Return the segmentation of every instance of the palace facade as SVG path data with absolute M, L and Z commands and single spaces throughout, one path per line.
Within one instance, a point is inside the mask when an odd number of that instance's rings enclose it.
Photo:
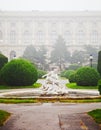
M 85 45 L 91 45 L 97 47 L 101 46 L 101 12 L 97 11 L 88 11 L 64 12 L 66 11 L 62 12 L 56 11 L 58 12 L 38 11 L 28 11 L 30 12 L 22 11 L 0 11 L 0 52 L 5 55 L 11 60 L 14 56 L 18 57 L 22 56 L 26 46 L 33 44 L 36 47 L 40 46 L 45 45 L 48 49 L 53 47 L 58 37 L 59 36 L 63 37 L 65 41 L 67 46 L 72 53 L 76 48 L 80 49 Z

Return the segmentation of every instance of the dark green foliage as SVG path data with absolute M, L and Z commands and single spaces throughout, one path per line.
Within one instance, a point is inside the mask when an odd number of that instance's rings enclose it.
M 36 71 L 38 72 L 38 78 L 42 78 L 42 76 L 46 74 L 46 71 L 40 70 Z
M 87 113 L 89 114 L 89 115 L 93 117 L 93 118 L 97 123 L 101 124 L 101 109 L 97 109 L 93 110 Z
M 8 58 L 5 56 L 1 54 L 0 55 L 0 69 L 8 62 Z
M 76 72 L 74 72 L 68 76 L 70 77 L 68 78 L 70 83 L 76 82 Z
M 67 68 L 70 70 L 76 70 L 82 66 L 80 65 L 76 64 L 72 64 Z
M 8 58 L 5 56 L 1 54 L 0 55 L 0 72 L 2 68 L 8 61 Z M 3 84 L 3 81 L 1 76 L 0 79 L 0 84 Z
M 7 85 L 16 86 L 24 86 L 31 85 L 37 81 L 37 72 L 36 67 L 29 62 L 29 61 L 22 59 L 15 59 L 9 62 L 2 68 L 0 77 L 2 77 L 2 78 Z
M 99 51 L 98 56 L 98 64 L 97 69 L 100 74 L 101 77 L 101 51 Z
M 73 72 L 74 74 L 74 70 L 67 70 L 68 71 L 65 71 L 64 75 L 66 78 L 70 78 L 69 77 Z
M 101 96 L 101 80 L 99 80 L 98 85 L 98 89 Z
M 97 86 L 97 85 L 99 78 L 99 74 L 94 68 L 88 67 L 82 67 L 78 69 L 76 73 L 76 81 L 77 85 L 82 86 Z
M 3 110 L 0 110 L 0 126 L 4 125 L 5 121 L 7 120 L 10 115 L 11 114 Z

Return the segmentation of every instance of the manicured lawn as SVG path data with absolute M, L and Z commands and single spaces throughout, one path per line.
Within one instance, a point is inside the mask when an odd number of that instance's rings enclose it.
M 66 84 L 67 87 L 73 89 L 98 89 L 98 86 L 79 86 L 75 83 L 70 83 Z
M 0 89 L 17 89 L 30 88 L 38 88 L 42 85 L 40 83 L 36 83 L 31 86 L 12 86 L 0 85 Z
M 0 110 L 0 126 L 2 126 L 6 120 L 7 120 L 10 115 L 10 113 L 6 112 L 7 111 Z
M 101 109 L 98 109 L 88 112 L 89 115 L 92 116 L 97 123 L 101 124 Z

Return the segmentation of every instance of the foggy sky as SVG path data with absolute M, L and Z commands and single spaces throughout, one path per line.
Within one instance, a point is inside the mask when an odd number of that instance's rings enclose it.
M 51 10 L 55 11 L 58 10 L 58 11 L 75 10 L 73 11 L 78 10 L 101 10 L 101 0 L 0 0 L 0 10 L 22 10 L 26 11 L 26 10 L 28 11 L 33 10 L 48 11 L 46 10 L 53 11 Z

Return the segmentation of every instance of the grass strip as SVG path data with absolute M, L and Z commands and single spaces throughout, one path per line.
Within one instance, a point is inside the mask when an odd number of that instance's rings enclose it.
M 5 121 L 7 120 L 10 115 L 11 114 L 3 110 L 0 110 L 0 126 L 4 125 Z
M 14 104 L 21 103 L 46 103 L 50 102 L 55 103 L 55 102 L 59 102 L 63 103 L 61 102 L 66 103 L 90 103 L 101 102 L 101 97 L 97 98 L 73 98 L 75 99 L 71 98 L 65 98 L 57 97 L 55 98 L 53 97 L 54 98 L 50 97 L 52 98 L 47 97 L 43 98 L 45 97 L 40 98 L 42 97 L 38 98 L 0 98 L 0 103 L 5 103 L 9 104 L 10 103 Z
M 75 83 L 68 83 L 65 85 L 69 88 L 74 89 L 98 89 L 98 86 L 79 86 Z
M 95 109 L 97 110 L 93 110 L 87 113 L 98 123 L 101 124 L 101 109 Z

